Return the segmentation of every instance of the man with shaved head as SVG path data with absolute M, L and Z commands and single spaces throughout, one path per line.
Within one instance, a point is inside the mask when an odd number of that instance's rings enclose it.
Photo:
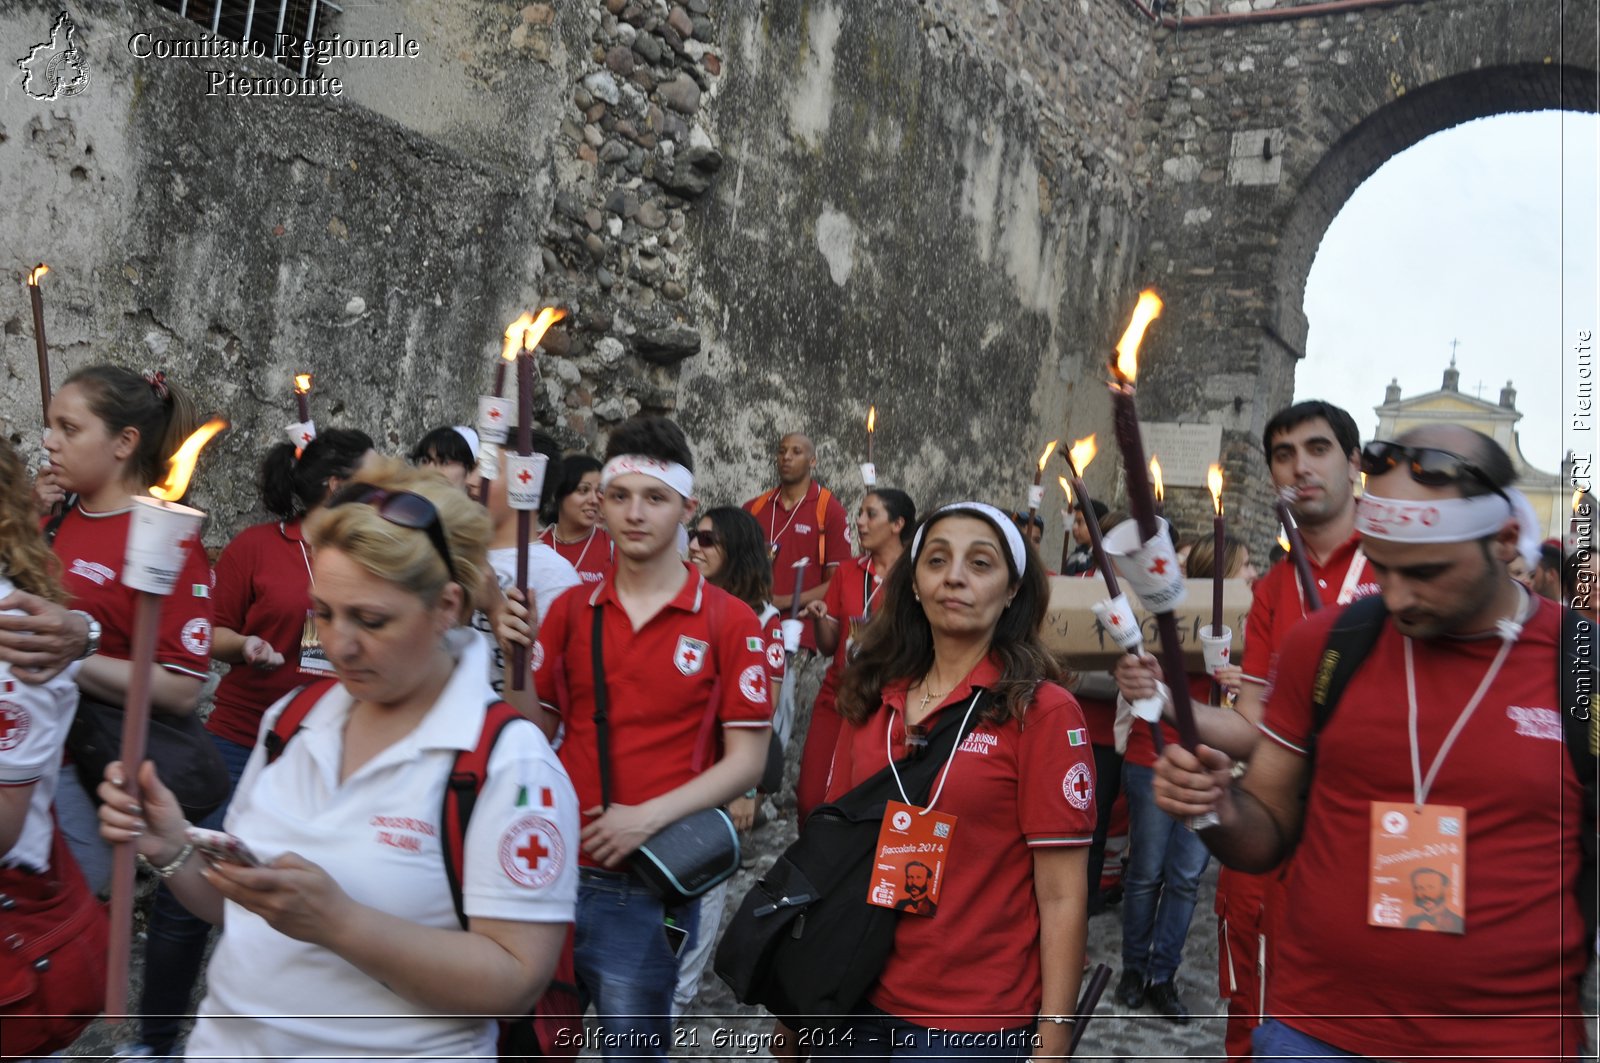
M 1174 817 L 1214 812 L 1221 823 L 1201 833 L 1208 847 L 1229 867 L 1264 873 L 1294 855 L 1275 928 L 1276 969 L 1267 993 L 1268 1020 L 1254 1035 L 1256 1058 L 1573 1059 L 1585 1048 L 1579 986 L 1589 948 L 1578 888 L 1585 844 L 1594 834 L 1577 765 L 1592 769 L 1592 753 L 1568 748 L 1560 678 L 1563 609 L 1511 580 L 1507 567 L 1518 546 L 1518 518 L 1506 492 L 1515 476 L 1509 456 L 1488 437 L 1458 425 L 1431 425 L 1362 448 L 1359 467 L 1368 476 L 1355 521 L 1384 606 L 1353 605 L 1374 638 L 1331 706 L 1325 700 L 1338 661 L 1326 652 L 1341 610 L 1325 609 L 1287 633 L 1267 683 L 1262 734 L 1243 779 L 1231 779 L 1226 756 L 1202 744 L 1195 753 L 1169 744 L 1157 767 L 1156 802 Z M 1460 917 L 1445 926 L 1407 918 L 1416 905 L 1409 873 L 1425 866 L 1439 875 L 1439 903 Z
M 801 606 L 823 598 L 835 568 L 850 556 L 846 513 L 838 500 L 815 480 L 816 450 L 813 441 L 804 433 L 792 432 L 781 437 L 775 458 L 779 485 L 746 502 L 743 507 L 756 518 L 769 545 L 769 553 L 773 561 L 773 604 L 786 612 L 793 596 L 796 564 L 805 558 L 807 563 L 801 575 Z M 816 648 L 812 624 L 804 624 L 801 647 L 814 652 Z

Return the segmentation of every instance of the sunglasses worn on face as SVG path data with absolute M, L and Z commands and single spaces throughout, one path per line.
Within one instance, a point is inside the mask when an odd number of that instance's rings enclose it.
M 698 545 L 704 550 L 721 546 L 721 538 L 714 529 L 697 529 L 689 532 L 688 537 L 690 542 Z
M 1371 441 L 1361 450 L 1360 471 L 1369 476 L 1381 475 L 1404 463 L 1414 482 L 1427 486 L 1458 485 L 1464 479 L 1470 478 L 1503 498 L 1507 498 L 1505 493 L 1482 469 L 1452 452 L 1433 447 L 1410 447 L 1389 441 Z
M 408 491 L 390 491 L 368 483 L 354 483 L 340 489 L 328 502 L 329 509 L 348 504 L 367 504 L 373 506 L 381 518 L 394 525 L 424 532 L 444 563 L 451 578 L 456 578 L 453 560 L 438 512 L 433 503 L 422 495 Z

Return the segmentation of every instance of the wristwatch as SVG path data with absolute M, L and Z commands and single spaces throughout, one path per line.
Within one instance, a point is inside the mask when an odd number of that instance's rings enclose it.
M 87 633 L 86 647 L 77 659 L 82 660 L 97 653 L 100 646 L 102 634 L 102 626 L 94 617 L 84 610 L 71 610 L 71 612 L 81 617 L 86 621 Z

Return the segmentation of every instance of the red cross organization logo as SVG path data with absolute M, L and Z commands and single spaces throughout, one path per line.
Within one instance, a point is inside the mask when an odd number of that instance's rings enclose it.
M 528 484 L 533 478 L 530 472 L 526 468 L 519 471 L 517 478 L 524 485 Z
M 683 675 L 690 676 L 698 674 L 704 666 L 706 654 L 709 648 L 708 643 L 681 635 L 677 643 L 673 659 L 674 664 Z
M 182 644 L 187 651 L 198 656 L 207 656 L 211 642 L 211 623 L 203 617 L 195 617 L 184 624 L 180 635 Z
M 1071 806 L 1080 810 L 1087 810 L 1093 797 L 1093 784 L 1088 766 L 1080 763 L 1072 766 L 1063 781 L 1063 793 Z
M 0 751 L 7 751 L 17 748 L 28 734 L 30 727 L 30 715 L 21 705 L 7 701 L 0 701 Z
M 750 665 L 741 672 L 738 681 L 741 694 L 750 702 L 756 704 L 765 704 L 768 699 L 768 678 L 760 665 Z
M 784 650 L 781 640 L 768 643 L 765 650 L 766 659 L 769 669 L 776 671 L 782 668 L 784 663 Z
M 565 845 L 556 827 L 548 820 L 538 815 L 525 815 L 513 823 L 503 834 L 499 847 L 499 858 L 503 869 L 509 878 L 520 885 L 535 889 L 542 888 L 553 882 L 565 865 Z
M 490 407 L 486 415 L 493 421 L 498 421 L 502 416 L 501 410 L 497 407 Z
M 1163 556 L 1159 556 L 1152 561 L 1149 570 L 1152 574 L 1159 575 L 1164 575 L 1169 560 Z

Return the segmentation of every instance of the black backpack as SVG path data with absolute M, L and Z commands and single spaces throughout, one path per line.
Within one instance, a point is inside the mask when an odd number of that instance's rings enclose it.
M 848 1015 L 876 981 L 891 950 L 900 912 L 868 903 L 877 840 L 888 801 L 902 797 L 893 775 L 887 766 L 836 801 L 816 808 L 803 825 L 799 837 L 747 893 L 724 934 L 715 957 L 715 970 L 741 1003 L 761 1005 L 778 1017 L 803 1022 L 816 1017 Z M 946 710 L 935 723 L 921 756 L 903 758 L 895 764 L 911 804 L 924 804 L 953 747 L 975 728 L 993 694 L 984 690 L 962 728 L 962 713 Z
M 1600 752 L 1600 725 L 1593 696 L 1596 676 L 1596 624 L 1571 609 L 1562 610 L 1560 687 L 1565 742 L 1583 791 L 1582 827 L 1580 838 L 1582 861 L 1577 893 L 1584 917 L 1588 941 L 1595 935 L 1600 906 L 1600 877 L 1597 873 L 1597 756 Z M 1308 743 L 1308 762 L 1314 759 L 1317 736 L 1326 725 L 1352 676 L 1356 673 L 1375 644 L 1389 615 L 1381 596 L 1375 595 L 1358 600 L 1344 609 L 1331 628 L 1316 673 L 1312 693 L 1313 724 Z

